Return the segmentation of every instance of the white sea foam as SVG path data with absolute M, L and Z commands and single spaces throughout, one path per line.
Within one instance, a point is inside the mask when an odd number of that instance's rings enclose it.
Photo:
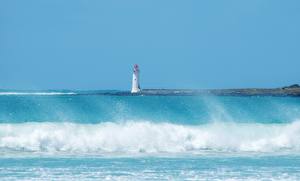
M 80 153 L 178 153 L 182 153 L 208 151 L 237 152 L 275 152 L 285 150 L 290 150 L 294 152 L 300 152 L 300 121 L 286 124 L 257 124 L 251 123 L 247 124 L 233 123 L 222 123 L 218 122 L 197 126 L 193 126 L 179 125 L 167 123 L 153 123 L 146 121 L 142 122 L 106 123 L 96 124 L 55 123 L 36 123 L 0 124 L 0 150 L 28 151 L 47 152 Z
M 34 95 L 43 96 L 47 95 L 45 96 L 52 95 L 74 95 L 77 93 L 71 92 L 0 92 L 0 96 L 4 96 L 17 95 L 22 95 L 20 96 L 27 95 Z

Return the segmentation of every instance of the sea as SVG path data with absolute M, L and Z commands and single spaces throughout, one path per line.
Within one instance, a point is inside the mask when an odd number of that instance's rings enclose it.
M 203 95 L 185 96 L 171 95 L 148 95 L 140 94 L 133 96 L 127 93 L 115 94 L 115 91 L 74 91 L 62 90 L 40 91 L 17 91 L 1 90 L 0 95 L 0 180 L 131 180 L 195 180 L 204 181 L 226 180 L 230 181 L 267 180 L 300 180 L 300 97 L 244 96 L 225 96 Z

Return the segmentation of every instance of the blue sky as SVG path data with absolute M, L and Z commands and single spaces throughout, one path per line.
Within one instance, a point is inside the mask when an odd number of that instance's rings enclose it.
M 25 0 L 0 0 L 0 89 L 118 89 L 125 90 L 130 89 L 132 69 L 133 63 L 139 63 L 141 71 L 141 88 L 229 88 L 252 87 L 278 87 L 300 82 L 300 0 L 228 0 L 224 1 L 212 0 L 203 1 L 199 0 L 125 0 Z

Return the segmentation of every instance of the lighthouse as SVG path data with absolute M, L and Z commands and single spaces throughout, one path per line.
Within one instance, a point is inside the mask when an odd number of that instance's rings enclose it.
M 139 81 L 139 66 L 136 64 L 135 64 L 133 69 L 133 73 L 132 86 L 131 93 L 137 93 L 141 91 Z

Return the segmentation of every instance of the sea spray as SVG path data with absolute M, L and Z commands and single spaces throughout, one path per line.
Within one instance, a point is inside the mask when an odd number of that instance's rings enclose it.
M 75 123 L 88 124 L 92 123 L 96 124 L 104 122 L 118 122 L 122 120 L 130 120 L 135 121 L 144 120 L 148 120 L 155 123 L 170 122 L 174 124 L 191 125 L 205 124 L 211 122 L 217 121 L 226 122 L 255 123 L 288 123 L 300 118 L 300 98 L 288 97 L 241 97 L 187 96 L 117 96 L 87 95 L 73 91 L 75 95 L 22 95 L 0 96 L 0 123 L 48 122 L 71 122 Z
M 8 150 L 52 153 L 54 152 L 84 154 L 85 153 L 101 154 L 110 153 L 119 153 L 123 154 L 136 153 L 198 153 L 211 151 L 230 152 L 269 152 L 274 153 L 282 151 L 291 151 L 296 153 L 300 153 L 300 121 L 296 121 L 291 123 L 281 124 L 234 123 L 234 122 L 227 123 L 217 122 L 196 126 L 180 125 L 168 123 L 154 123 L 150 121 L 135 122 L 129 121 L 121 123 L 114 123 L 110 122 L 97 124 L 54 123 L 32 123 L 10 124 L 0 124 L 0 150 Z

